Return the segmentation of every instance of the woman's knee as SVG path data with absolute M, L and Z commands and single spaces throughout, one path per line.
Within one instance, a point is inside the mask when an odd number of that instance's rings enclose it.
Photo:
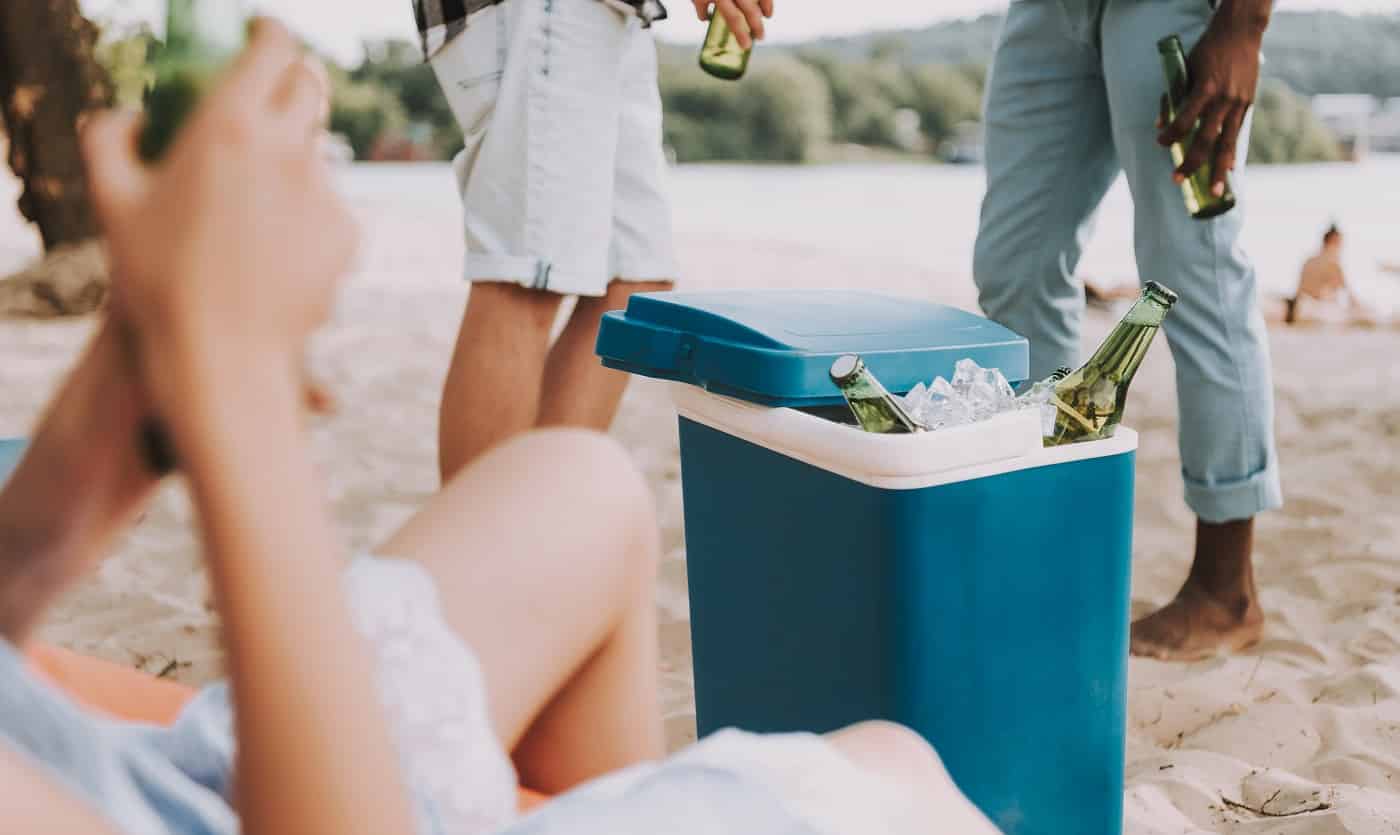
M 541 483 L 533 486 L 532 491 L 550 495 L 542 504 L 580 509 L 572 524 L 588 528 L 594 535 L 586 538 L 609 545 L 588 557 L 612 563 L 598 567 L 610 574 L 617 570 L 628 583 L 649 582 L 655 574 L 659 548 L 657 513 L 651 490 L 626 449 L 605 434 L 568 427 L 531 431 L 508 443 L 502 452 L 520 457 L 519 472 L 534 473 Z
M 868 721 L 839 730 L 827 736 L 831 744 L 841 753 L 860 767 L 910 785 L 927 786 L 933 781 L 947 779 L 947 773 L 934 748 L 918 733 L 902 725 L 886 721 Z

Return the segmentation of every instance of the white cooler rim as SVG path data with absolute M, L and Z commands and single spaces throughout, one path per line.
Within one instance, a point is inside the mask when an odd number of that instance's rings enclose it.
M 1138 449 L 1138 434 L 1120 425 L 1112 439 L 1047 448 L 1043 447 L 1040 414 L 1034 410 L 1010 412 L 980 423 L 916 435 L 885 435 L 869 433 L 789 408 L 765 407 L 718 395 L 689 384 L 670 383 L 673 399 L 680 416 L 826 471 L 872 487 L 901 490 L 920 489 L 1036 468 L 1123 454 Z

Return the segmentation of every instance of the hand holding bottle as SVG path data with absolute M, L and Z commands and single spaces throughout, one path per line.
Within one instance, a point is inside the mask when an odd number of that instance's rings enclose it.
M 354 255 L 356 225 L 340 199 L 316 145 L 324 112 L 324 78 L 308 66 L 298 44 L 282 26 L 261 21 L 246 51 L 201 104 L 160 165 L 148 167 L 136 154 L 137 119 L 105 114 L 85 126 L 85 145 L 95 205 L 106 233 L 113 270 L 113 313 L 135 332 L 145 382 L 159 412 L 169 406 L 158 365 L 169 351 L 190 340 L 250 359 L 255 354 L 284 366 L 289 375 L 301 364 L 305 337 L 328 316 L 335 289 Z
M 765 36 L 764 18 L 771 18 L 774 12 L 774 0 L 692 0 L 700 21 L 709 21 L 713 13 L 722 17 L 728 24 L 741 48 L 746 50 L 751 49 L 755 40 L 762 40 Z
M 1219 197 L 1225 191 L 1227 173 L 1234 168 L 1237 158 L 1237 143 L 1246 116 L 1255 98 L 1259 78 L 1261 42 L 1269 17 L 1269 0 L 1223 0 L 1221 7 L 1187 59 L 1191 88 L 1175 119 L 1161 126 L 1158 143 L 1168 146 L 1187 137 L 1199 122 L 1199 128 L 1175 174 L 1176 181 L 1181 182 L 1209 162 L 1213 162 L 1211 192 Z

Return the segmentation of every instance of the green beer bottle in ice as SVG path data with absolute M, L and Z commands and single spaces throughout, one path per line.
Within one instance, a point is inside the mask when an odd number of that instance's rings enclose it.
M 912 433 L 924 430 L 868 369 L 862 359 L 855 355 L 843 355 L 835 361 L 830 370 L 830 377 L 841 391 L 861 428 L 868 432 L 879 433 Z
M 1180 184 L 1187 210 L 1192 217 L 1201 220 L 1212 218 L 1225 213 L 1234 208 L 1236 201 L 1227 177 L 1224 191 L 1218 198 L 1212 191 L 1212 178 L 1214 171 L 1214 157 L 1208 159 Z M 1158 41 L 1158 49 L 1166 79 L 1166 111 L 1164 115 L 1167 125 L 1175 119 L 1189 92 L 1190 84 L 1185 50 L 1179 37 L 1173 35 Z M 1184 161 L 1187 151 L 1196 137 L 1200 122 L 1184 138 L 1170 145 L 1171 158 L 1178 168 Z
M 1052 433 L 1045 438 L 1045 446 L 1051 446 L 1111 438 L 1122 419 L 1129 387 L 1161 324 L 1177 299 L 1176 293 L 1155 282 L 1147 282 L 1139 299 L 1084 366 L 1066 376 L 1056 385 L 1049 402 L 1057 409 Z
M 746 72 L 752 50 L 743 48 L 739 43 L 727 21 L 711 6 L 709 28 L 700 54 L 700 66 L 708 73 L 723 80 L 736 80 L 742 77 Z
M 146 123 L 140 142 L 140 151 L 143 158 L 151 162 L 162 156 L 214 77 L 241 48 L 245 38 L 246 18 L 239 0 L 166 0 L 166 36 L 153 61 L 154 82 L 145 97 Z

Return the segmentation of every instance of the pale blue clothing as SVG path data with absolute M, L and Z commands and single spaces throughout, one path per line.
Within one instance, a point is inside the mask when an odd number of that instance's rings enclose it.
M 981 304 L 988 315 L 1030 339 L 1033 377 L 1048 377 L 1057 367 L 1079 365 L 1083 290 L 1061 270 L 1061 255 L 1072 275 L 1091 231 L 1094 212 L 1120 170 L 1125 172 L 1134 203 L 1135 247 L 1140 279 L 1160 281 L 1181 297 L 1164 325 L 1176 366 L 1180 424 L 1179 445 L 1188 506 L 1206 522 L 1244 519 L 1283 504 L 1274 441 L 1271 367 L 1264 322 L 1256 301 L 1256 272 L 1238 242 L 1248 206 L 1242 163 L 1248 143 L 1247 127 L 1239 142 L 1240 162 L 1231 182 L 1240 205 L 1213 220 L 1197 221 L 1187 214 L 1167 149 L 1157 145 L 1155 124 L 1164 83 L 1156 42 L 1178 33 L 1189 51 L 1202 34 L 1213 13 L 1208 0 L 1018 0 L 1010 5 L 990 73 L 986 109 L 986 165 L 988 184 L 973 263 Z
M 220 684 L 201 693 L 171 729 L 115 720 L 92 714 L 30 672 L 24 660 L 8 642 L 0 641 L 0 745 L 18 752 L 96 808 L 117 831 L 134 835 L 237 835 L 240 824 L 227 799 L 234 754 L 231 711 L 226 687 Z M 501 829 L 502 835 L 621 835 L 664 831 L 697 835 L 745 830 L 773 835 L 818 835 L 813 829 L 742 769 L 724 769 L 682 758 L 624 780 L 598 781 L 550 803 L 544 811 Z M 423 835 L 453 835 L 429 824 Z
M 8 642 L 0 641 L 0 743 L 43 765 L 60 782 L 98 809 L 119 831 L 142 835 L 234 835 L 239 826 L 225 794 L 232 769 L 232 731 L 226 689 L 220 685 L 204 692 L 185 710 L 175 727 L 165 728 L 110 719 L 91 713 L 31 673 L 24 660 Z

